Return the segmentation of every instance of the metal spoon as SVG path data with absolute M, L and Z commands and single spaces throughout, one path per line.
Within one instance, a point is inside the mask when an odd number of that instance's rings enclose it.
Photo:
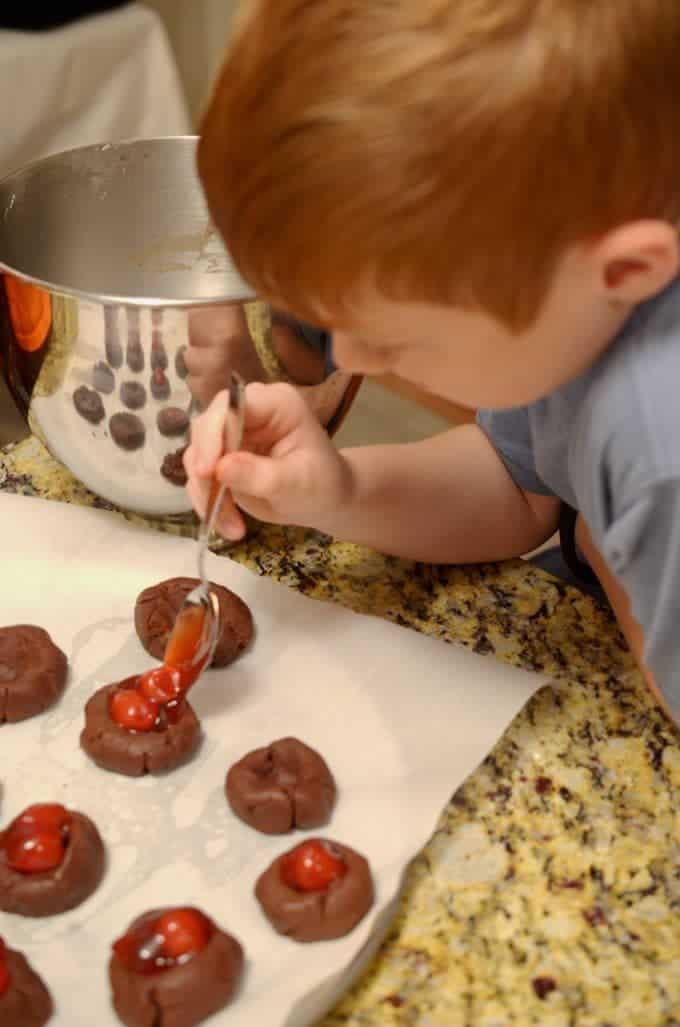
M 190 667 L 196 671 L 195 680 L 204 668 L 210 664 L 218 640 L 219 614 L 219 602 L 208 581 L 205 568 L 206 554 L 216 518 L 228 486 L 213 478 L 205 515 L 201 522 L 198 537 L 198 574 L 201 581 L 186 597 L 178 613 L 173 630 L 166 645 L 165 662 L 169 664 L 168 655 L 174 651 L 183 649 L 182 641 L 192 634 L 191 625 L 200 616 L 200 634 L 189 661 Z M 241 448 L 245 416 L 245 382 L 236 372 L 232 372 L 230 378 L 224 437 L 224 453 L 234 452 Z

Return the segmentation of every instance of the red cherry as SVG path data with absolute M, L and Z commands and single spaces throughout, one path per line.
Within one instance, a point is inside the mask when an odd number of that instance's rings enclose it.
M 153 911 L 140 917 L 133 922 L 126 933 L 114 942 L 112 947 L 115 955 L 126 968 L 134 972 L 146 975 L 154 973 L 165 968 L 166 961 L 163 957 L 163 938 L 157 932 L 155 927 L 160 911 Z
M 2 837 L 2 846 L 8 866 L 21 873 L 38 873 L 52 870 L 62 863 L 69 836 L 71 817 L 68 811 L 60 804 L 36 804 L 29 807 L 12 822 Z
M 156 923 L 156 931 L 164 938 L 163 949 L 165 954 L 170 958 L 177 961 L 184 957 L 198 953 L 206 947 L 212 935 L 212 925 L 208 919 L 203 913 L 196 909 L 187 907 L 169 911 L 163 914 Z
M 12 838 L 11 834 L 4 844 L 6 859 L 9 866 L 16 871 L 29 874 L 49 871 L 61 865 L 64 857 L 65 848 L 62 836 L 59 832 L 51 831 L 37 833 L 29 837 Z
M 321 891 L 327 889 L 332 882 L 344 876 L 347 871 L 347 865 L 339 849 L 324 840 L 313 839 L 302 843 L 281 857 L 280 874 L 285 885 L 300 891 Z
M 6 992 L 11 982 L 10 976 L 6 961 L 6 947 L 3 939 L 0 936 L 0 997 Z
M 68 830 L 71 820 L 70 814 L 61 804 L 35 804 L 28 807 L 11 823 L 10 830 L 13 834 L 31 835 L 37 830 L 61 832 Z
M 110 714 L 115 723 L 129 730 L 144 732 L 149 732 L 154 728 L 158 714 L 156 707 L 140 692 L 134 689 L 121 689 L 113 694 L 110 701 Z
M 139 679 L 139 691 L 150 701 L 157 704 L 164 704 L 176 699 L 181 692 L 181 675 L 179 669 L 162 665 L 141 675 Z
M 204 949 L 213 935 L 213 923 L 198 910 L 188 907 L 174 910 L 170 909 L 152 911 L 135 920 L 124 935 L 112 945 L 116 957 L 131 971 L 144 975 L 149 975 L 169 969 Z

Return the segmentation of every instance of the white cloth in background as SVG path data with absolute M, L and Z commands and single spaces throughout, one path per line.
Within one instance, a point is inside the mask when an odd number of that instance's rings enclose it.
M 108 13 L 88 18 L 45 33 L 0 31 L 0 176 L 43 155 L 87 144 L 114 141 L 128 138 L 191 133 L 192 128 L 176 63 L 161 18 L 146 6 L 135 3 Z

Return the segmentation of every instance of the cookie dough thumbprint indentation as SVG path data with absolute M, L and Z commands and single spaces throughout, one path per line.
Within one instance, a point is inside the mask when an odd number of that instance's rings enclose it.
M 195 1027 L 220 1010 L 233 998 L 241 979 L 244 959 L 243 948 L 237 939 L 218 927 L 216 923 L 196 907 L 166 908 L 149 911 L 132 922 L 125 933 L 113 943 L 109 971 L 113 1005 L 121 1021 L 128 1027 Z
M 110 417 L 109 428 L 112 439 L 119 448 L 129 451 L 133 451 L 143 447 L 145 440 L 145 430 L 143 422 L 137 415 L 125 412 L 119 412 Z
M 30 805 L 0 834 L 0 909 L 5 912 L 31 917 L 52 916 L 75 908 L 91 895 L 100 883 L 104 870 L 104 846 L 96 826 L 87 816 L 54 803 Z
M 143 646 L 154 659 L 162 661 L 169 636 L 185 597 L 200 583 L 198 578 L 177 577 L 162 581 L 144 590 L 137 599 L 134 614 L 136 631 Z M 253 633 L 253 623 L 250 611 L 241 598 L 225 587 L 211 582 L 211 588 L 216 594 L 219 604 L 219 635 L 211 667 L 224 667 L 231 663 L 250 643 Z
M 81 385 L 73 392 L 73 403 L 76 410 L 83 418 L 92 424 L 95 425 L 101 422 L 105 416 L 105 411 L 102 399 L 99 393 L 85 385 Z
M 246 823 L 265 834 L 282 834 L 295 828 L 306 830 L 320 827 L 328 822 L 336 799 L 336 785 L 328 766 L 319 753 L 294 737 L 287 737 L 250 752 L 231 767 L 226 777 L 225 788 L 227 799 L 234 813 Z
M 32 968 L 23 954 L 8 947 L 0 936 L 0 1024 L 7 1027 L 44 1027 L 52 1017 L 53 1004 L 49 991 L 39 976 Z
M 19 722 L 41 713 L 54 704 L 64 691 L 68 672 L 67 656 L 52 640 L 47 631 L 35 625 L 16 625 L 0 628 L 0 724 Z

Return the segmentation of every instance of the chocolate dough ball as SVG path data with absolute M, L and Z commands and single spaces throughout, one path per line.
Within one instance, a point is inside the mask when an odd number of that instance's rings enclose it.
M 120 397 L 123 404 L 132 410 L 142 409 L 146 402 L 146 389 L 140 382 L 132 381 L 126 381 L 121 384 L 120 391 Z
M 105 410 L 100 394 L 85 385 L 81 385 L 73 392 L 73 401 L 76 411 L 86 420 L 92 424 L 98 424 L 105 416 Z
M 374 888 L 369 865 L 365 858 L 347 846 L 321 839 L 308 839 L 326 845 L 339 854 L 347 865 L 346 873 L 321 891 L 303 891 L 292 887 L 283 880 L 281 865 L 286 853 L 274 860 L 256 882 L 255 895 L 265 915 L 277 932 L 299 942 L 310 942 L 336 939 L 349 933 L 367 913 L 374 901 Z
M 104 846 L 97 828 L 89 817 L 74 811 L 68 811 L 71 817 L 68 842 L 62 863 L 52 870 L 28 874 L 17 871 L 8 865 L 2 847 L 4 832 L 0 833 L 0 910 L 29 917 L 41 917 L 50 916 L 70 910 L 84 902 L 97 888 L 104 874 L 105 862 Z
M 141 372 L 144 368 L 145 363 L 143 350 L 140 339 L 139 332 L 135 330 L 131 330 L 128 335 L 126 351 L 126 358 L 128 367 L 135 373 Z
M 95 389 L 99 392 L 107 395 L 113 393 L 115 386 L 115 377 L 113 371 L 107 363 L 101 361 L 94 365 L 92 375 L 92 383 Z
M 33 625 L 17 625 L 0 628 L 0 724 L 17 722 L 41 713 L 49 707 L 61 696 L 66 683 L 68 668 L 66 655 L 55 645 L 50 636 L 44 629 Z
M 167 437 L 173 437 L 185 435 L 189 427 L 189 418 L 185 410 L 172 406 L 161 409 L 157 416 L 157 426 L 160 433 Z
M 155 368 L 151 377 L 150 386 L 152 396 L 157 400 L 163 401 L 168 399 L 171 390 L 169 381 L 164 371 L 160 368 Z
M 162 476 L 172 484 L 181 487 L 187 485 L 188 477 L 183 462 L 183 457 L 187 447 L 185 446 L 165 456 L 160 469 Z
M 135 626 L 139 639 L 146 650 L 154 659 L 162 661 L 169 636 L 174 626 L 177 615 L 186 597 L 200 582 L 195 578 L 178 577 L 165 580 L 146 589 L 139 595 L 135 607 Z M 212 583 L 211 587 L 218 597 L 220 612 L 218 641 L 211 666 L 223 667 L 232 662 L 251 641 L 253 630 L 252 617 L 246 604 L 234 593 L 222 586 Z
M 175 359 L 175 369 L 177 376 L 181 379 L 185 379 L 188 374 L 188 370 L 185 359 L 186 346 L 182 346 L 177 352 Z
M 85 707 L 85 725 L 80 737 L 81 746 L 94 762 L 103 769 L 133 777 L 166 772 L 186 763 L 195 753 L 201 740 L 200 722 L 188 701 L 183 703 L 175 722 L 169 722 L 161 728 L 148 731 L 133 731 L 119 725 L 110 717 L 109 706 L 110 698 L 118 689 L 133 686 L 137 679 L 132 678 L 125 681 L 105 686 L 92 695 Z
M 151 369 L 155 370 L 159 369 L 164 371 L 168 365 L 168 360 L 166 351 L 162 341 L 162 332 L 159 330 L 152 330 L 151 360 Z
M 137 415 L 125 412 L 118 412 L 109 419 L 109 428 L 112 439 L 120 448 L 129 451 L 133 451 L 143 447 L 145 440 L 145 430 L 143 422 Z
M 216 928 L 206 947 L 185 962 L 156 973 L 142 974 L 128 968 L 113 954 L 109 963 L 109 973 L 114 1009 L 125 1027 L 194 1027 L 223 1008 L 232 997 L 240 981 L 244 959 L 242 946 L 234 937 Z
M 5 951 L 5 961 L 10 979 L 7 989 L 0 997 L 0 1024 L 7 1027 L 43 1027 L 50 1019 L 53 1013 L 53 1003 L 49 992 L 41 979 L 22 954 L 7 947 Z
M 319 827 L 328 822 L 336 797 L 336 786 L 329 768 L 319 753 L 296 738 L 290 737 L 275 741 L 268 746 L 250 752 L 230 768 L 226 778 L 225 790 L 230 806 L 237 816 L 251 826 L 265 834 L 282 834 L 296 827 L 305 830 Z

